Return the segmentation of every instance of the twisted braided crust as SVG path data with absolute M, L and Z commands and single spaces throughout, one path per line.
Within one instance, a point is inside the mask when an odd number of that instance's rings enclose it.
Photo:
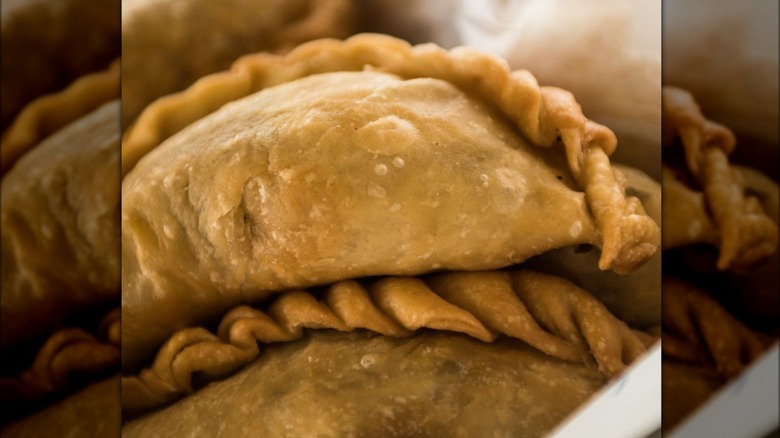
M 107 313 L 99 323 L 97 337 L 80 328 L 65 328 L 58 330 L 51 335 L 39 350 L 30 368 L 24 371 L 17 377 L 0 377 L 0 386 L 3 402 L 28 402 L 37 400 L 49 394 L 67 389 L 73 377 L 78 374 L 100 374 L 116 368 L 120 360 L 120 308 L 115 308 Z
M 701 365 L 714 364 L 716 370 L 726 378 L 734 377 L 743 371 L 745 367 L 762 354 L 766 347 L 763 339 L 730 314 L 713 298 L 691 285 L 673 278 L 666 278 L 663 282 L 663 342 L 662 346 L 664 357 Z
M 302 337 L 304 328 L 318 329 L 328 328 L 346 332 L 363 328 L 391 337 L 407 337 L 420 328 L 460 332 L 485 342 L 492 342 L 500 333 L 518 339 L 556 358 L 598 366 L 608 376 L 616 375 L 645 350 L 645 345 L 654 341 L 653 337 L 632 330 L 609 313 L 596 299 L 567 281 L 548 275 L 526 270 L 511 271 L 465 272 L 439 274 L 423 279 L 407 277 L 385 277 L 367 286 L 356 281 L 343 281 L 331 285 L 319 299 L 309 292 L 295 291 L 282 294 L 263 311 L 246 306 L 236 307 L 223 317 L 215 335 L 202 328 L 184 329 L 171 336 L 159 352 L 152 366 L 133 376 L 122 378 L 123 409 L 131 413 L 163 406 L 194 391 L 193 376 L 209 381 L 223 378 L 255 359 L 261 353 L 258 344 L 292 341 Z
M 552 87 L 540 87 L 533 76 L 525 70 L 510 71 L 505 63 L 494 57 L 463 47 L 447 51 L 432 44 L 412 46 L 403 41 L 387 36 L 365 34 L 352 37 L 344 41 L 320 40 L 301 45 L 284 57 L 264 53 L 247 56 L 238 60 L 229 71 L 204 77 L 184 92 L 164 97 L 148 106 L 124 137 L 122 156 L 123 174 L 127 174 L 141 158 L 165 140 L 197 120 L 215 111 L 227 103 L 269 87 L 319 73 L 370 69 L 394 74 L 404 78 L 435 78 L 447 81 L 498 107 L 532 143 L 548 147 L 562 140 L 570 171 L 584 189 L 590 207 L 603 237 L 603 247 L 599 267 L 625 273 L 635 269 L 655 253 L 660 236 L 658 227 L 644 212 L 639 201 L 625 195 L 624 187 L 612 171 L 608 157 L 616 148 L 616 138 L 610 130 L 586 119 L 570 92 Z
M 678 88 L 663 87 L 663 107 L 665 144 L 669 144 L 678 136 L 683 146 L 688 170 L 703 189 L 704 199 L 719 233 L 720 255 L 716 264 L 719 270 L 744 268 L 764 259 L 776 251 L 778 242 L 778 228 L 765 214 L 758 200 L 753 197 L 745 196 L 739 175 L 730 165 L 728 157 L 735 147 L 735 139 L 730 130 L 705 118 L 690 93 Z
M 97 109 L 103 104 L 119 97 L 119 60 L 115 60 L 107 70 L 83 76 L 62 91 L 39 98 L 27 105 L 3 134 L 0 158 L 2 162 L 2 174 L 6 173 L 20 157 L 49 136 L 85 115 Z

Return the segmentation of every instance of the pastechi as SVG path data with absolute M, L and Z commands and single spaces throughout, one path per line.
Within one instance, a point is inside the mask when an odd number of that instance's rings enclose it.
M 3 167 L 1 208 L 2 222 L 2 241 L 0 313 L 2 317 L 0 344 L 4 358 L 0 378 L 0 401 L 3 407 L 3 436 L 35 436 L 43 423 L 64 433 L 105 434 L 119 433 L 118 379 L 116 375 L 120 363 L 119 256 L 119 87 L 118 68 L 107 71 L 84 76 L 61 92 L 39 98 L 25 108 L 4 134 L 2 146 Z
M 778 184 L 753 168 L 731 163 L 730 156 L 737 144 L 731 129 L 705 118 L 691 93 L 679 88 L 664 87 L 665 148 L 663 214 L 665 227 L 663 237 L 664 261 L 663 300 L 663 430 L 670 431 L 727 383 L 739 375 L 773 343 L 777 341 L 778 224 L 777 215 Z
M 239 59 L 230 70 L 202 78 L 184 92 L 160 98 L 145 109 L 123 139 L 122 228 L 123 407 L 130 420 L 124 432 L 148 436 L 163 417 L 176 426 L 174 434 L 190 434 L 189 426 L 240 433 L 256 429 L 235 415 L 266 410 L 264 391 L 274 391 L 262 373 L 280 366 L 270 354 L 317 358 L 340 369 L 370 362 L 374 349 L 380 358 L 417 348 L 437 350 L 435 356 L 415 356 L 423 370 L 451 360 L 467 374 L 477 370 L 459 359 L 474 351 L 515 357 L 511 344 L 532 355 L 528 369 L 546 368 L 575 400 L 582 400 L 644 352 L 656 338 L 629 327 L 589 293 L 568 280 L 517 265 L 552 249 L 583 245 L 597 247 L 596 269 L 630 275 L 654 256 L 660 243 L 659 228 L 640 199 L 626 194 L 626 177 L 608 161 L 617 144 L 611 130 L 585 119 L 572 95 L 561 89 L 539 86 L 529 71 L 510 71 L 502 60 L 467 48 L 446 51 L 432 44 L 415 46 L 387 36 L 364 34 L 344 40 L 319 40 L 301 45 L 286 55 L 258 54 Z M 576 404 L 546 399 L 545 415 L 529 415 L 525 424 L 501 420 L 512 409 L 533 410 L 531 392 L 496 411 L 490 404 L 475 405 L 473 418 L 455 426 L 437 412 L 390 417 L 383 431 L 419 424 L 423 433 L 489 426 L 493 431 L 539 435 L 564 418 Z M 364 397 L 427 401 L 429 407 L 452 374 L 425 376 L 425 392 L 400 394 L 386 388 L 408 388 L 409 365 L 391 362 L 375 375 L 396 383 Z M 281 416 L 265 425 L 271 435 L 289 425 L 298 435 L 318 425 L 335 434 L 369 431 L 355 422 L 329 423 L 326 415 L 311 417 L 303 406 L 290 416 L 309 418 L 293 425 Z M 187 424 L 209 412 L 208 391 L 238 391 L 233 382 L 248 381 L 246 399 L 216 418 Z M 327 392 L 359 384 L 360 376 L 343 373 L 311 381 L 323 387 L 305 393 L 317 406 L 326 403 Z M 465 385 L 442 397 L 452 403 L 475 387 Z M 486 388 L 496 389 L 509 370 L 498 370 Z M 359 392 L 332 411 L 362 404 Z M 277 388 L 297 400 L 304 387 Z M 349 344 L 354 346 L 342 363 L 334 357 Z M 350 333 L 339 339 L 333 330 Z

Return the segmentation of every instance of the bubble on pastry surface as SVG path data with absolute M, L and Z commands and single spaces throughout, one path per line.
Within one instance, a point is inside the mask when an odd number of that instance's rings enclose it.
M 372 121 L 357 130 L 356 137 L 361 147 L 370 152 L 381 155 L 392 155 L 404 150 L 417 141 L 420 136 L 416 127 L 409 121 L 394 115 L 389 115 Z
M 502 167 L 495 170 L 496 179 L 502 187 L 514 190 L 520 193 L 525 193 L 526 189 L 526 183 L 525 179 L 521 173 L 514 169 Z
M 395 157 L 392 161 L 393 166 L 397 168 L 401 168 L 404 167 L 405 163 L 405 161 L 400 157 Z
M 377 198 L 384 198 L 386 197 L 386 193 L 385 189 L 381 186 L 375 183 L 370 183 L 367 188 L 367 194 L 372 197 Z
M 569 232 L 571 236 L 578 236 L 583 230 L 583 226 L 582 222 L 578 220 L 573 223 L 572 224 L 569 229 Z
M 382 164 L 377 164 L 374 168 L 374 172 L 378 175 L 382 176 L 386 175 L 388 171 L 388 167 L 386 165 Z

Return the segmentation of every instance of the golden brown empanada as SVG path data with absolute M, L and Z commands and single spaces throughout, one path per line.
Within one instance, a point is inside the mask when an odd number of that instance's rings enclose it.
M 2 144 L 3 174 L 0 207 L 2 218 L 2 257 L 0 311 L 2 318 L 0 342 L 4 361 L 0 376 L 0 403 L 3 407 L 3 421 L 12 420 L 35 411 L 39 412 L 8 427 L 8 432 L 37 436 L 39 423 L 49 418 L 60 427 L 59 434 L 107 431 L 101 421 L 113 421 L 112 430 L 119 430 L 119 403 L 106 404 L 106 400 L 89 402 L 89 396 L 75 395 L 71 398 L 58 400 L 83 386 L 117 372 L 120 359 L 118 306 L 119 292 L 119 95 L 118 69 L 83 77 L 61 92 L 40 98 L 28 105 L 5 133 Z M 114 377 L 112 394 L 118 394 L 118 380 Z M 96 410 L 95 405 L 115 412 Z
M 777 224 L 767 217 L 757 199 L 746 194 L 739 178 L 731 166 L 728 157 L 735 147 L 735 138 L 730 130 L 704 117 L 691 94 L 682 89 L 664 86 L 664 143 L 671 148 L 677 138 L 684 154 L 684 169 L 679 169 L 688 176 L 672 179 L 672 173 L 666 171 L 664 181 L 669 180 L 671 197 L 664 198 L 664 213 L 672 227 L 665 229 L 664 248 L 670 248 L 698 243 L 710 243 L 716 239 L 720 250 L 717 266 L 720 270 L 732 269 L 744 270 L 770 256 L 777 250 L 778 240 Z M 697 188 L 701 195 L 690 192 L 680 183 L 681 179 L 689 182 L 688 186 Z M 707 214 L 711 219 L 711 225 L 702 216 Z
M 667 431 L 671 430 L 731 379 L 737 376 L 753 361 L 762 354 L 772 339 L 752 330 L 735 318 L 719 303 L 705 292 L 685 281 L 667 276 L 663 285 L 663 399 L 663 428 Z
M 14 344 L 49 332 L 75 313 L 90 306 L 115 300 L 118 296 L 119 270 L 119 225 L 117 218 L 119 203 L 119 158 L 118 101 L 114 101 L 52 136 L 21 158 L 2 179 L 2 318 L 3 322 L 2 345 Z
M 664 166 L 663 237 L 664 258 L 670 262 L 664 269 L 663 300 L 663 430 L 670 431 L 731 379 L 738 375 L 765 350 L 773 338 L 753 329 L 775 330 L 777 310 L 777 184 L 755 170 L 731 164 L 729 156 L 736 146 L 735 136 L 729 129 L 706 118 L 691 94 L 679 88 L 664 87 L 665 146 L 669 149 Z
M 377 280 L 345 281 L 331 284 L 322 295 L 312 291 L 283 292 L 261 310 L 241 305 L 225 314 L 215 334 L 201 328 L 184 329 L 171 336 L 158 353 L 152 365 L 137 375 L 122 378 L 123 408 L 129 415 L 164 406 L 191 392 L 203 383 L 223 378 L 256 358 L 262 351 L 258 345 L 293 341 L 303 337 L 303 329 L 335 329 L 343 332 L 364 329 L 391 337 L 409 337 L 421 328 L 461 333 L 486 342 L 493 342 L 499 334 L 518 339 L 554 358 L 596 367 L 606 376 L 614 376 L 645 351 L 645 344 L 654 341 L 652 337 L 630 329 L 593 297 L 570 282 L 545 274 L 526 270 L 445 273 L 423 278 L 399 277 L 383 277 Z
M 184 89 L 202 76 L 225 69 L 239 56 L 259 51 L 286 51 L 305 41 L 327 37 L 343 38 L 353 33 L 357 17 L 353 0 L 161 0 L 124 0 L 122 4 L 122 119 L 124 128 L 129 126 L 148 103 L 159 97 Z
M 419 424 L 418 432 L 469 433 L 481 428 L 535 436 L 548 430 L 605 380 L 589 373 L 615 376 L 657 339 L 628 327 L 590 294 L 563 278 L 524 269 L 501 270 L 557 248 L 591 244 L 600 251 L 593 269 L 632 273 L 655 254 L 660 239 L 658 226 L 637 197 L 627 193 L 626 177 L 608 162 L 616 140 L 610 130 L 587 120 L 570 94 L 557 88 L 540 87 L 527 71 L 511 72 L 501 60 L 463 47 L 448 52 L 432 44 L 413 47 L 403 41 L 379 35 L 360 35 L 344 41 L 320 40 L 300 46 L 285 56 L 262 54 L 241 58 L 230 71 L 205 77 L 184 92 L 159 99 L 145 109 L 123 140 L 122 280 L 123 284 L 123 409 L 132 417 L 173 404 L 130 421 L 124 433 L 148 434 L 170 421 L 169 434 L 190 434 L 190 426 L 238 434 L 262 430 L 274 435 L 287 425 L 295 435 L 317 428 L 332 428 L 334 434 L 399 431 Z M 377 347 L 393 367 L 381 372 L 388 388 L 425 401 L 440 393 L 437 409 L 406 409 L 381 424 L 358 409 L 383 403 L 382 389 L 363 391 L 359 361 Z M 431 372 L 446 356 L 426 362 L 426 351 L 447 349 L 446 359 L 470 369 L 470 359 L 494 363 L 482 379 L 460 384 L 450 396 Z M 290 402 L 327 406 L 344 420 L 332 426 L 327 414 L 287 405 L 285 415 L 272 410 L 279 391 L 271 380 L 299 386 Z M 262 429 L 250 419 L 222 415 L 203 421 L 200 413 L 229 390 L 238 406 L 225 409 L 263 420 Z M 474 397 L 473 416 L 445 425 L 467 392 L 484 391 L 498 399 Z M 627 169 L 644 201 L 658 213 L 658 185 Z M 517 359 L 528 350 L 507 351 L 512 337 L 546 355 Z M 553 382 L 578 402 L 562 402 L 544 386 Z M 429 334 L 430 330 L 460 333 L 493 344 L 493 350 L 451 334 Z M 349 335 L 311 334 L 303 329 L 336 329 Z M 315 358 L 337 374 L 310 368 Z M 343 391 L 346 399 L 330 404 L 333 391 Z M 529 415 L 507 418 L 508 412 L 529 409 Z M 407 386 L 423 378 L 419 394 Z M 533 399 L 545 401 L 542 409 L 534 410 Z M 519 390 L 504 391 L 509 378 Z M 289 348 L 272 344 L 294 341 Z
M 323 41 L 303 46 L 284 58 L 265 55 L 242 62 L 274 82 L 296 79 L 308 72 L 361 69 L 375 60 L 380 68 L 398 71 L 402 76 L 377 71 L 337 72 L 310 75 L 246 97 L 191 125 L 147 154 L 123 180 L 123 361 L 133 367 L 174 330 L 214 318 L 241 301 L 264 299 L 270 292 L 371 275 L 412 275 L 443 269 L 488 269 L 510 265 L 551 249 L 583 243 L 603 246 L 600 269 L 632 270 L 654 253 L 659 229 L 636 198 L 626 196 L 605 155 L 615 147 L 611 132 L 584 119 L 569 96 L 559 89 L 540 89 L 526 71 L 512 74 L 497 59 L 464 49 L 449 53 L 431 45 L 414 47 L 389 37 L 363 35 L 343 42 Z M 169 122 L 165 99 L 147 110 L 123 146 L 123 165 L 131 166 L 137 156 L 149 149 L 148 132 Z M 222 85 L 246 82 L 241 70 L 204 79 L 177 99 L 229 99 Z M 564 144 L 548 151 L 532 143 L 554 146 L 557 134 Z M 206 109 L 193 103 L 188 115 Z M 566 147 L 568 160 L 560 160 L 560 147 Z M 279 67 L 261 69 L 273 61 Z M 241 84 L 241 94 L 251 93 Z

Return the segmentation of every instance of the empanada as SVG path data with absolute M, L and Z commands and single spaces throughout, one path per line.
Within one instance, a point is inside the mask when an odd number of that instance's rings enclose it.
M 670 152 L 664 165 L 663 234 L 664 259 L 670 263 L 664 267 L 663 302 L 663 355 L 664 379 L 663 429 L 669 432 L 729 380 L 737 376 L 775 340 L 753 329 L 776 330 L 778 225 L 777 218 L 777 184 L 755 170 L 731 164 L 729 157 L 735 146 L 735 136 L 729 129 L 706 118 L 690 93 L 682 89 L 664 87 L 665 144 Z
M 596 367 L 607 376 L 619 373 L 655 339 L 629 328 L 593 297 L 567 280 L 525 270 L 497 271 L 553 249 L 585 244 L 599 248 L 598 269 L 631 273 L 653 256 L 660 242 L 659 228 L 636 197 L 626 195 L 624 175 L 612 167 L 607 156 L 616 148 L 614 134 L 585 118 L 570 94 L 557 88 L 539 87 L 528 71 L 511 72 L 501 60 L 466 48 L 446 51 L 432 44 L 412 47 L 402 41 L 380 35 L 360 35 L 344 41 L 322 40 L 302 45 L 286 56 L 259 54 L 238 60 L 232 70 L 203 78 L 185 92 L 165 97 L 149 105 L 123 140 L 122 244 L 124 408 L 131 414 L 172 403 L 206 383 L 225 378 L 259 357 L 266 344 L 300 339 L 304 328 L 355 331 L 355 355 L 372 344 L 405 347 L 422 341 L 423 350 L 459 341 L 433 335 L 419 342 L 419 329 L 456 331 L 489 343 L 499 335 L 517 338 L 549 355 L 550 367 L 569 369 L 578 376 L 569 382 L 580 400 L 596 386 L 586 369 Z M 199 391 L 165 410 L 130 422 L 125 431 L 147 434 L 167 411 L 177 433 L 187 433 L 184 423 L 208 405 Z M 561 419 L 574 406 L 566 403 L 527 423 L 529 434 L 536 435 Z M 435 431 L 446 418 L 422 412 L 390 421 L 384 430 L 428 421 Z M 471 427 L 503 423 L 507 406 L 482 419 L 492 404 L 478 402 Z M 332 334 L 314 335 L 311 345 L 290 348 L 328 360 L 321 344 Z M 292 434 L 303 433 L 328 418 L 324 415 L 313 418 L 303 410 Z M 254 423 L 222 417 L 214 426 L 246 432 Z M 363 329 L 392 337 L 414 336 L 408 341 L 370 340 Z M 359 424 L 344 422 L 334 433 L 365 433 Z M 226 390 L 257 373 L 247 370 L 231 377 Z M 256 406 L 245 409 L 265 419 L 262 394 Z M 456 355 L 480 354 L 469 340 Z M 331 389 L 356 382 L 317 380 Z M 404 365 L 390 381 L 405 386 Z M 487 391 L 498 391 L 503 370 Z M 527 409 L 526 399 L 509 406 Z M 381 394 L 365 395 L 372 403 Z M 512 422 L 506 431 L 523 427 Z
M 352 0 L 173 0 L 124 0 L 122 4 L 122 116 L 123 126 L 129 126 L 145 106 L 157 98 L 186 88 L 202 76 L 225 69 L 239 56 L 259 51 L 286 51 L 305 41 L 327 37 L 343 38 L 353 33 L 356 19 L 356 6 Z
M 664 143 L 671 146 L 678 137 L 684 153 L 685 170 L 689 179 L 703 195 L 703 203 L 697 195 L 688 193 L 676 178 L 668 178 L 670 184 L 675 186 L 673 190 L 674 198 L 665 198 L 665 214 L 676 229 L 665 230 L 664 247 L 669 248 L 696 243 L 709 243 L 716 239 L 721 252 L 716 266 L 721 270 L 732 269 L 746 269 L 768 257 L 778 249 L 778 227 L 766 214 L 756 198 L 745 194 L 741 182 L 729 163 L 728 156 L 734 149 L 735 139 L 730 130 L 704 117 L 690 93 L 682 89 L 666 86 L 664 90 Z M 710 215 L 712 223 L 708 225 L 701 214 Z M 712 227 L 718 236 L 713 240 Z M 706 205 L 707 213 L 700 210 Z
M 624 275 L 598 269 L 598 260 L 601 252 L 596 248 L 584 245 L 552 250 L 526 261 L 523 265 L 568 278 L 600 300 L 613 314 L 633 327 L 648 328 L 658 327 L 661 323 L 661 251 L 657 252 L 641 267 L 629 275 Z M 626 193 L 639 198 L 646 211 L 660 227 L 661 221 L 661 188 L 660 184 L 639 170 L 619 164 L 612 166 L 626 178 Z M 666 238 L 666 227 L 671 224 L 665 224 L 662 236 Z M 664 187 L 664 196 L 668 196 L 668 189 Z
M 2 435 L 17 433 L 33 437 L 38 423 L 50 421 L 59 425 L 61 433 L 118 430 L 119 402 L 106 399 L 88 401 L 91 396 L 78 394 L 62 401 L 57 400 L 89 383 L 117 372 L 120 359 L 119 338 L 119 206 L 120 198 L 118 69 L 82 77 L 62 92 L 40 98 L 29 105 L 6 131 L 2 145 L 3 170 L 1 207 L 2 241 L 0 312 L 2 316 L 0 343 L 4 359 L 0 380 L 0 395 L 5 421 L 44 408 L 32 416 L 9 425 Z M 119 380 L 115 377 L 103 382 L 102 387 L 113 386 L 112 394 L 117 397 Z

